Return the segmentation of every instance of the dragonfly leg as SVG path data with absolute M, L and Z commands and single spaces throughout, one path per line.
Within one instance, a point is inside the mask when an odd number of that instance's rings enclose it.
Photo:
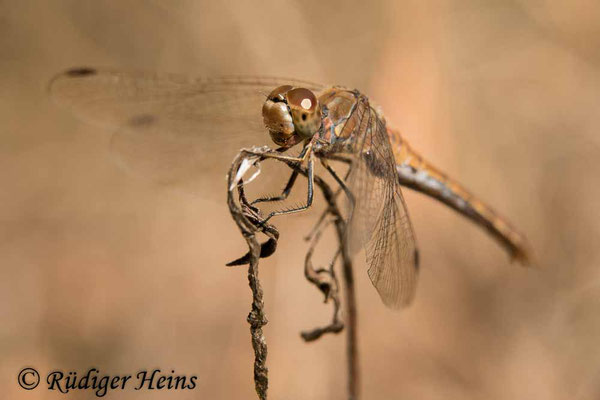
M 352 205 L 352 197 L 350 190 L 346 187 L 345 183 L 351 171 L 349 168 L 344 177 L 344 182 L 341 182 L 336 172 L 330 167 L 325 159 L 320 159 L 325 168 L 332 174 L 340 186 L 336 191 L 333 196 L 334 199 L 336 199 L 342 191 L 342 188 L 345 188 L 345 192 L 350 200 Z M 304 239 L 307 241 L 309 241 L 318 234 L 321 229 L 321 227 L 326 220 L 326 218 L 330 213 L 329 207 L 323 211 L 323 212 L 315 225 Z M 325 222 L 329 223 L 330 221 Z
M 313 153 L 309 151 L 307 154 L 308 156 L 308 172 L 307 170 L 308 188 L 307 200 L 306 204 L 298 207 L 283 210 L 271 212 L 263 221 L 264 224 L 271 218 L 275 216 L 283 215 L 305 211 L 307 209 L 312 205 L 314 193 L 314 164 Z
M 354 197 L 352 193 L 345 183 L 345 181 L 348 177 L 350 173 L 351 169 L 348 170 L 344 179 L 342 180 L 337 173 L 329 164 L 325 159 L 321 159 L 322 164 L 333 177 L 345 193 L 349 200 L 353 208 L 355 201 Z
M 263 159 L 273 159 L 278 160 L 284 162 L 293 162 L 302 163 L 307 159 L 308 155 L 312 153 L 313 142 L 309 141 L 304 147 L 301 152 L 297 157 L 281 154 L 281 152 L 277 150 L 268 152 L 255 152 L 251 150 L 245 150 L 245 153 L 257 156 L 259 156 Z
M 291 190 L 294 185 L 299 174 L 300 171 L 294 170 L 291 175 L 287 183 L 282 192 L 280 196 L 268 196 L 259 198 L 255 200 L 250 203 L 252 205 L 262 202 L 272 202 L 285 200 L 290 195 Z

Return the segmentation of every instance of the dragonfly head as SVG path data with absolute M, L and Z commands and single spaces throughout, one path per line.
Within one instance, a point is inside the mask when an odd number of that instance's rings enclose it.
M 289 85 L 284 85 L 273 90 L 268 96 L 263 106 L 262 110 L 264 123 L 268 130 L 273 141 L 278 145 L 285 147 L 290 147 L 304 140 L 313 136 L 318 132 L 321 126 L 321 108 L 317 98 L 313 92 L 305 88 L 295 88 Z

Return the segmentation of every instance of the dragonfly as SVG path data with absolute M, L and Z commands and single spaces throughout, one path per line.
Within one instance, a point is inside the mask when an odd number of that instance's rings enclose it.
M 172 74 L 133 72 L 83 67 L 67 70 L 55 76 L 49 84 L 49 92 L 56 101 L 87 121 L 98 123 L 114 131 L 110 144 L 112 152 L 126 168 L 133 168 L 163 184 L 200 190 L 205 196 L 213 193 L 205 178 L 226 172 L 229 160 L 243 147 L 272 142 L 276 144 L 282 160 L 296 162 L 307 167 L 307 201 L 298 206 L 270 213 L 265 219 L 306 210 L 313 205 L 315 162 L 320 162 L 345 192 L 351 206 L 348 243 L 357 243 L 365 250 L 368 275 L 385 305 L 391 308 L 400 308 L 411 304 L 415 294 L 419 267 L 419 257 L 415 236 L 401 188 L 406 187 L 436 199 L 484 229 L 507 251 L 512 260 L 528 265 L 531 259 L 527 239 L 494 210 L 421 156 L 398 131 L 388 124 L 382 111 L 359 91 L 339 86 L 328 86 L 296 79 L 242 76 L 195 78 Z M 261 198 L 260 201 L 285 200 L 297 181 L 298 171 L 293 171 L 281 195 Z M 349 165 L 344 177 L 332 165 L 340 161 Z M 298 156 L 286 154 L 291 148 L 301 148 Z

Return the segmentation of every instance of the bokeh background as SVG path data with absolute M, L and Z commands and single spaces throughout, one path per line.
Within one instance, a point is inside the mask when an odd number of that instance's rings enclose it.
M 363 399 L 597 399 L 600 395 L 600 210 L 600 7 L 594 0 L 558 1 L 302 1 L 232 2 L 109 0 L 0 1 L 0 389 L 6 399 L 53 399 L 65 396 L 40 387 L 28 393 L 16 384 L 17 371 L 30 364 L 44 374 L 53 369 L 83 373 L 92 366 L 111 374 L 132 374 L 142 369 L 160 368 L 199 377 L 194 391 L 114 391 L 111 398 L 254 399 L 251 350 L 246 316 L 251 305 L 245 269 L 227 269 L 223 265 L 246 249 L 224 205 L 194 194 L 169 190 L 123 173 L 111 160 L 108 147 L 110 132 L 85 124 L 51 103 L 46 92 L 47 81 L 57 72 L 69 66 L 94 65 L 206 75 L 242 73 L 292 76 L 359 88 L 383 107 L 388 118 L 420 152 L 509 217 L 528 236 L 541 269 L 533 270 L 511 265 L 502 250 L 481 231 L 450 210 L 421 195 L 405 191 L 421 251 L 422 269 L 416 301 L 409 309 L 397 313 L 383 307 L 361 263 L 357 267 L 360 361 Z M 264 328 L 269 347 L 270 397 L 276 399 L 345 399 L 344 335 L 324 337 L 316 343 L 304 344 L 299 331 L 328 321 L 330 309 L 303 276 L 304 234 L 311 226 L 316 213 L 277 220 L 283 236 L 277 254 L 260 264 L 269 324 Z M 71 399 L 94 398 L 90 390 L 69 393 Z

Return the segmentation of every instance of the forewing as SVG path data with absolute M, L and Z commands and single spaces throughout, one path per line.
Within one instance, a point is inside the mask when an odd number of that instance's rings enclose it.
M 52 80 L 49 89 L 53 98 L 85 120 L 101 125 L 115 132 L 111 142 L 111 148 L 119 163 L 127 169 L 163 184 L 171 185 L 202 193 L 214 193 L 217 184 L 219 194 L 228 166 L 235 155 L 241 148 L 271 143 L 262 121 L 261 108 L 267 94 L 274 88 L 283 84 L 291 84 L 319 91 L 321 86 L 313 83 L 282 78 L 254 77 L 189 78 L 177 75 L 136 72 L 125 72 L 103 69 L 82 68 L 62 72 Z
M 411 303 L 415 293 L 418 269 L 418 256 L 412 227 L 398 181 L 394 159 L 384 122 L 378 116 L 366 103 L 358 106 L 356 112 L 359 119 L 355 129 L 355 158 L 348 181 L 349 187 L 355 198 L 355 202 L 351 216 L 349 243 L 359 243 L 365 248 L 369 276 L 385 305 L 392 308 L 400 308 Z

